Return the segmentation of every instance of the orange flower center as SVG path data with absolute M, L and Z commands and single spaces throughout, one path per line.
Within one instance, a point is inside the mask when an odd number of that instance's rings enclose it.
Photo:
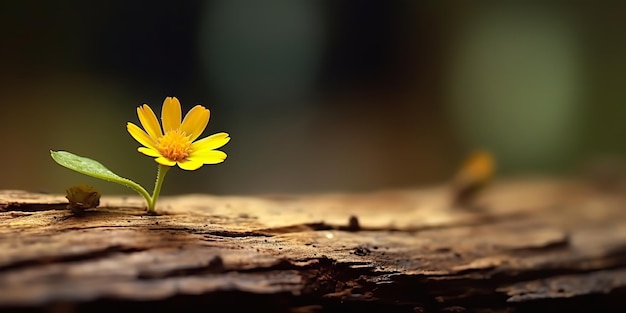
M 177 130 L 167 133 L 159 139 L 158 144 L 158 150 L 162 156 L 172 161 L 176 161 L 176 162 L 185 160 L 189 155 L 191 151 L 191 142 L 187 136 L 183 133 Z

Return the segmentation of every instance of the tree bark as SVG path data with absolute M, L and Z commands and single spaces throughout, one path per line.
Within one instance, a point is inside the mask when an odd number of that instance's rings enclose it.
M 522 179 L 495 182 L 465 205 L 453 205 L 454 191 L 449 186 L 352 194 L 221 196 L 197 194 L 162 197 L 157 205 L 158 216 L 146 216 L 142 197 L 103 196 L 99 207 L 76 217 L 68 208 L 64 196 L 5 190 L 0 193 L 0 309 L 24 311 L 107 312 L 117 309 L 164 311 L 226 311 L 317 312 L 529 312 L 545 311 L 610 312 L 626 311 L 626 191 L 620 184 L 610 188 L 586 182 L 542 179 Z

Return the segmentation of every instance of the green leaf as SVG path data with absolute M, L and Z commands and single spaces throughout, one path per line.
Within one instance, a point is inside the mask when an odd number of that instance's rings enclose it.
M 67 168 L 86 175 L 108 181 L 120 184 L 135 190 L 147 200 L 149 204 L 151 197 L 149 194 L 143 187 L 131 180 L 120 176 L 116 174 L 97 161 L 84 157 L 79 156 L 66 151 L 51 151 L 51 157 L 59 164 Z

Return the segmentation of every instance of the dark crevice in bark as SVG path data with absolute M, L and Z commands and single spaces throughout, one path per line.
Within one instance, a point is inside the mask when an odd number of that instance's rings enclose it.
M 110 246 L 102 249 L 84 252 L 84 251 L 79 252 L 81 253 L 60 255 L 45 257 L 39 257 L 35 259 L 29 259 L 10 261 L 4 265 L 0 265 L 0 272 L 7 271 L 29 267 L 34 267 L 47 264 L 58 263 L 81 261 L 105 258 L 118 253 L 132 253 L 144 251 L 147 249 L 119 246 Z

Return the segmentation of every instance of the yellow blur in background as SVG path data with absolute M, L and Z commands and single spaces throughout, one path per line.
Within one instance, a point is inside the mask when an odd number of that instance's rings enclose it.
M 609 158 L 621 167 L 626 148 L 622 139 L 626 133 L 626 63 L 625 4 L 562 3 L 551 0 L 543 3 L 465 4 L 449 1 L 219 1 L 109 1 L 105 3 L 20 1 L 0 4 L 0 19 L 3 42 L 0 51 L 0 91 L 3 99 L 0 108 L 0 188 L 61 193 L 69 186 L 86 182 L 107 194 L 133 194 L 132 190 L 78 174 L 59 166 L 49 157 L 49 150 L 65 150 L 97 160 L 121 176 L 129 177 L 151 190 L 157 165 L 152 159 L 136 152 L 138 145 L 124 129 L 128 120 L 137 124 L 136 107 L 146 103 L 158 109 L 166 96 L 178 96 L 185 112 L 198 103 L 210 108 L 212 116 L 204 135 L 226 131 L 233 139 L 223 150 L 229 154 L 226 162 L 191 172 L 171 170 L 162 194 L 201 193 L 225 194 L 351 192 L 435 184 L 450 180 L 467 153 L 478 147 L 486 149 L 498 160 L 498 176 L 535 175 L 574 175 L 587 166 Z

